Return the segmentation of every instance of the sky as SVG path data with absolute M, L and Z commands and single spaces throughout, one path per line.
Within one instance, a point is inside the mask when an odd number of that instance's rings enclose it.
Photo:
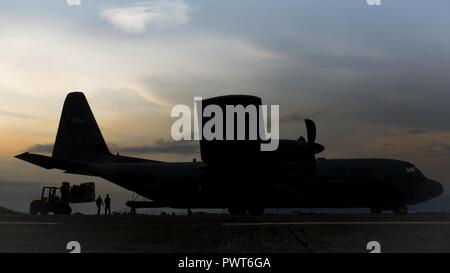
M 77 1 L 53 0 L 31 1 L 0 1 L 0 206 L 27 212 L 29 200 L 38 196 L 42 185 L 66 181 L 77 182 L 96 181 L 98 193 L 111 193 L 116 210 L 122 208 L 124 201 L 131 198 L 131 193 L 101 179 L 63 174 L 56 170 L 45 170 L 12 157 L 25 151 L 51 153 L 62 105 L 66 94 L 72 91 L 84 91 L 111 151 L 133 156 L 170 161 L 189 161 L 200 156 L 196 143 L 175 143 L 170 137 L 170 127 L 174 120 L 170 116 L 170 109 L 177 104 L 192 105 L 194 96 L 209 97 L 226 94 L 247 94 L 260 96 L 265 104 L 279 104 L 282 137 L 295 138 L 305 134 L 303 118 L 312 118 L 319 128 L 317 141 L 327 148 L 320 156 L 329 158 L 382 157 L 401 159 L 412 162 L 428 176 L 441 182 L 450 189 L 450 34 L 450 2 L 443 0 L 383 0 L 381 6 L 369 6 L 364 0 L 276 1 L 257 0 L 235 1 L 172 0 L 140 1 L 80 1 L 80 5 L 68 5 Z M 443 196 L 428 204 L 435 209 L 450 210 L 450 195 L 447 190 Z M 75 207 L 82 212 L 93 212 L 93 204 Z

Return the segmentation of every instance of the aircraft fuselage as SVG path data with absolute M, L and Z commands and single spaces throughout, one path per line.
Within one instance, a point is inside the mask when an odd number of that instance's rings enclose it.
M 260 175 L 255 175 L 255 170 L 227 168 L 216 171 L 201 162 L 169 163 L 165 162 L 111 163 L 93 164 L 92 169 L 98 175 L 119 185 L 154 201 L 156 205 L 180 208 L 226 208 L 232 206 L 250 206 L 268 208 L 333 208 L 392 207 L 398 205 L 416 204 L 440 195 L 444 189 L 438 182 L 428 179 L 413 165 L 404 161 L 385 159 L 340 159 L 330 160 L 318 159 L 316 177 L 312 180 L 305 177 L 294 168 L 289 170 L 266 166 L 259 171 Z M 243 171 L 249 171 L 249 176 Z

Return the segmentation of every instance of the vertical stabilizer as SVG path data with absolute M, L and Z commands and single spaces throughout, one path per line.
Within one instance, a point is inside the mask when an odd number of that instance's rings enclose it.
M 88 103 L 85 96 L 82 92 L 73 92 L 68 94 L 65 100 L 57 133 L 52 156 L 54 157 L 68 159 L 94 159 L 104 155 L 110 155 L 110 153 Z

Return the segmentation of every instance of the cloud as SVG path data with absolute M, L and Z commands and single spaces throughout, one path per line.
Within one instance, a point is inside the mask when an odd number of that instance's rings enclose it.
M 386 134 L 386 136 L 391 137 L 398 137 L 418 135 L 432 133 L 435 131 L 428 129 L 422 129 L 418 128 L 414 129 L 414 128 L 412 129 L 398 129 L 393 131 Z
M 35 144 L 27 149 L 27 151 L 35 153 L 40 153 L 51 154 L 53 150 L 53 144 Z
M 17 118 L 25 119 L 36 118 L 36 116 L 30 115 L 19 113 L 9 111 L 1 110 L 0 111 L 0 116 L 3 116 Z
M 123 31 L 129 33 L 141 33 L 149 29 L 158 30 L 177 27 L 189 23 L 191 20 L 190 14 L 192 9 L 189 5 L 182 0 L 156 0 L 158 1 L 143 2 L 123 7 L 105 8 L 99 14 L 100 16 L 114 26 Z
M 309 113 L 292 112 L 290 113 L 284 114 L 280 116 L 280 122 L 281 124 L 286 123 L 303 123 L 305 119 L 317 118 L 319 116 L 319 112 Z
M 417 147 L 420 148 L 424 150 L 427 155 L 438 157 L 445 157 L 450 158 L 450 144 L 444 143 L 434 143 L 427 146 L 421 146 Z

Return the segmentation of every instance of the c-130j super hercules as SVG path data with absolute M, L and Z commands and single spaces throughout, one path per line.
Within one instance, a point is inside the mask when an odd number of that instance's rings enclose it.
M 202 162 L 164 162 L 111 154 L 83 93 L 73 92 L 68 95 L 65 101 L 57 134 L 52 156 L 24 153 L 15 157 L 48 169 L 61 169 L 68 173 L 101 177 L 151 200 L 147 207 L 200 208 L 227 208 L 230 214 L 240 215 L 245 214 L 258 215 L 263 213 L 265 208 L 343 208 L 347 207 L 368 208 L 374 213 L 388 208 L 398 213 L 407 213 L 407 205 L 421 202 L 442 194 L 443 188 L 438 182 L 428 179 L 413 165 L 404 161 L 384 159 L 316 160 L 315 155 L 325 149 L 322 145 L 315 143 L 316 129 L 314 122 L 306 119 L 307 137 L 296 140 L 280 140 L 278 148 L 274 151 L 260 151 L 261 140 L 200 140 Z M 261 105 L 261 99 L 253 96 L 233 95 L 210 98 L 202 101 L 202 107 L 212 104 L 219 105 L 223 110 L 226 105 Z M 204 125 L 209 118 L 202 117 Z

